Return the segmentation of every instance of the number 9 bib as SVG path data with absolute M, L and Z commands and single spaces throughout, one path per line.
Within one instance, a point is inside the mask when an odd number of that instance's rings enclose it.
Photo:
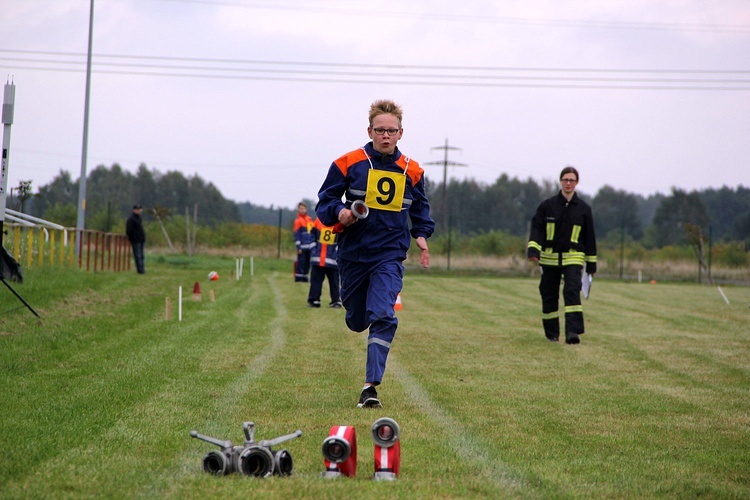
M 372 209 L 400 212 L 402 210 L 405 188 L 406 175 L 403 173 L 399 173 L 373 169 L 369 169 L 365 202 L 368 207 Z

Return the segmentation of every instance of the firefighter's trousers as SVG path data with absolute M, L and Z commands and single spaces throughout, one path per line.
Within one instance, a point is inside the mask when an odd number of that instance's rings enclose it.
M 541 266 L 542 274 L 539 286 L 542 302 L 542 320 L 545 334 L 548 339 L 558 339 L 560 334 L 559 315 L 559 297 L 561 278 L 563 281 L 563 291 L 566 337 L 576 334 L 584 334 L 584 321 L 580 294 L 582 282 L 582 265 L 570 265 L 568 266 Z

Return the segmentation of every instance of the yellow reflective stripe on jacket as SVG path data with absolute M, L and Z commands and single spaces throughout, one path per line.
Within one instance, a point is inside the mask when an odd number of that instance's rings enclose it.
M 597 256 L 595 255 L 586 255 L 585 258 L 585 262 L 588 263 L 597 263 Z
M 580 225 L 574 225 L 572 229 L 570 242 L 574 243 L 578 243 L 580 235 L 582 228 Z
M 573 251 L 562 253 L 562 266 L 574 265 L 578 265 L 583 266 L 585 263 L 585 255 L 583 252 Z
M 584 266 L 587 257 L 583 252 L 575 251 L 571 251 L 562 253 L 554 252 L 547 250 L 543 250 L 540 254 L 540 264 L 543 265 L 555 266 L 562 265 L 562 266 L 575 265 Z M 597 258 L 593 255 L 594 261 Z M 562 260 L 560 257 L 562 254 Z
M 540 244 L 534 241 L 529 241 L 528 246 L 529 249 L 534 249 L 540 252 L 541 252 L 542 248 Z
M 551 242 L 554 238 L 555 230 L 555 223 L 553 222 L 548 222 L 546 225 L 546 240 Z
M 556 266 L 559 264 L 559 260 L 558 253 L 546 250 L 541 252 L 539 262 L 541 265 Z

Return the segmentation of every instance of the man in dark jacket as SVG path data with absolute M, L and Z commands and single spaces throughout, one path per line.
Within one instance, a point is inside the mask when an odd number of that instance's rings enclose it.
M 144 259 L 144 249 L 146 236 L 141 216 L 143 209 L 142 205 L 137 204 L 133 206 L 132 213 L 127 220 L 126 225 L 126 234 L 132 246 L 134 259 L 138 274 L 145 274 Z
M 560 175 L 561 189 L 558 194 L 542 202 L 537 209 L 531 222 L 530 237 L 527 252 L 528 259 L 541 265 L 542 274 L 539 287 L 542 300 L 542 319 L 546 338 L 551 341 L 558 341 L 560 332 L 558 307 L 560 282 L 564 277 L 563 294 L 565 306 L 565 326 L 566 344 L 578 344 L 580 340 L 579 335 L 584 334 L 584 321 L 580 295 L 583 267 L 591 277 L 596 272 L 597 256 L 593 217 L 590 206 L 579 197 L 575 192 L 579 177 L 578 172 L 572 165 L 563 169 Z

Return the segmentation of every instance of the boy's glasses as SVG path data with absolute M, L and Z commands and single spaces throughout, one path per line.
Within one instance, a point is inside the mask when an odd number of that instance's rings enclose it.
M 398 133 L 400 129 L 389 129 L 379 128 L 376 128 L 372 129 L 374 133 L 381 136 L 387 133 L 389 135 L 387 136 L 392 136 Z

